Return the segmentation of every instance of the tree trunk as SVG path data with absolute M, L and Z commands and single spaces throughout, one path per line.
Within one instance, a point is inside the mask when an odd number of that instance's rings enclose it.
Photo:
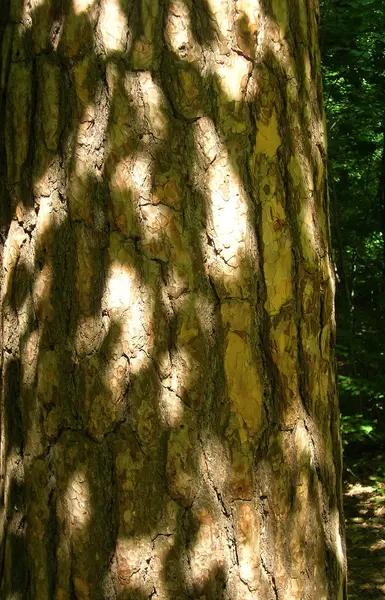
M 317 31 L 318 9 L 315 0 L 31 0 L 12 0 L 2 13 L 1 113 L 3 225 L 1 459 L 1 597 L 8 600 L 126 599 L 339 600 L 345 598 L 345 557 L 341 486 L 341 456 L 334 356 L 334 286 L 326 202 L 324 125 Z
M 329 160 L 328 169 L 329 190 L 331 191 L 332 198 L 333 212 L 334 232 L 338 254 L 338 258 L 336 260 L 336 272 L 338 284 L 341 280 L 341 284 L 344 290 L 346 306 L 347 310 L 346 311 L 350 316 L 353 311 L 352 294 L 350 290 L 350 285 L 346 267 L 345 255 L 345 251 L 342 237 L 341 224 L 342 221 L 341 216 L 341 212 L 337 194 L 333 170 Z M 338 272 L 342 275 L 338 278 Z
M 382 136 L 382 150 L 380 166 L 379 185 L 378 191 L 378 195 L 380 207 L 380 227 L 382 235 L 383 249 L 382 281 L 381 282 L 381 292 L 385 292 L 385 116 L 384 116 Z M 382 299 L 382 293 L 381 296 Z

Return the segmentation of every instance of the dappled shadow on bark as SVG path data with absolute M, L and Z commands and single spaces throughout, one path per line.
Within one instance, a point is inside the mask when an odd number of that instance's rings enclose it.
M 313 562 L 327 569 L 316 591 L 333 600 L 343 573 L 326 513 L 340 510 L 338 488 L 338 423 L 326 424 L 325 413 L 335 404 L 333 376 L 321 401 L 311 379 L 320 365 L 302 345 L 301 320 L 307 321 L 315 339 L 329 323 L 332 298 L 318 291 L 324 284 L 319 264 L 327 250 L 320 227 L 320 247 L 313 271 L 301 248 L 303 234 L 297 212 L 306 193 L 305 175 L 298 165 L 295 183 L 287 168 L 300 140 L 309 171 L 316 179 L 321 160 L 307 138 L 311 119 L 303 116 L 309 97 L 299 83 L 298 131 L 286 125 L 287 90 L 277 83 L 290 76 L 269 48 L 257 54 L 256 33 L 245 13 L 236 21 L 236 54 L 248 66 L 241 96 L 236 102 L 224 88 L 224 78 L 182 58 L 185 47 L 170 48 L 166 31 L 171 2 L 161 2 L 155 15 L 135 2 L 112 3 L 130 26 L 125 38 L 106 38 L 112 49 L 102 52 L 102 34 L 85 11 L 77 14 L 70 2 L 54 5 L 45 1 L 31 13 L 32 25 L 21 33 L 17 57 L 26 63 L 34 55 L 30 87 L 24 94 L 33 104 L 24 142 L 16 141 L 14 173 L 10 153 L 1 168 L 11 204 L 7 226 L 15 235 L 16 256 L 1 309 L 7 326 L 5 348 L 10 357 L 3 361 L 3 469 L 10 480 L 4 492 L 6 512 L 1 582 L 3 593 L 32 598 L 195 598 L 232 600 L 239 585 L 246 597 L 278 598 L 287 582 L 277 577 L 279 560 L 290 570 L 291 556 L 298 552 L 296 568 L 314 591 L 307 566 L 310 531 L 316 529 Z M 219 155 L 235 196 L 244 200 L 244 229 L 251 234 L 231 256 L 215 237 L 220 226 L 205 178 Z M 266 228 L 291 231 L 295 291 L 277 311 L 267 266 Z M 183 3 L 191 25 L 191 44 L 208 52 L 223 35 L 206 0 Z M 255 150 L 258 131 L 275 116 L 280 118 L 275 150 L 266 149 L 270 162 Z M 49 104 L 57 102 L 56 128 L 44 122 L 44 85 Z M 229 375 L 240 367 L 231 353 L 233 346 L 249 368 L 236 373 L 238 389 Z M 311 285 L 313 309 L 302 301 L 305 284 Z M 8 142 L 18 130 L 9 108 Z M 26 538 L 27 550 L 19 561 L 18 543 Z M 267 189 L 271 171 L 277 181 L 277 190 Z M 304 58 L 298 49 L 298 71 L 305 71 Z M 282 215 L 274 196 L 279 193 L 284 197 Z M 297 431 L 306 443 L 302 449 L 292 435 Z M 212 139 L 204 148 L 203 137 L 212 130 Z M 300 365 L 299 383 L 290 378 Z M 253 92 L 247 89 L 253 77 L 257 81 Z M 47 96 L 59 86 L 58 99 Z M 151 94 L 160 96 L 151 109 Z M 238 204 L 228 219 L 237 219 Z M 211 196 L 219 190 L 214 179 Z M 270 214 L 262 206 L 271 201 Z

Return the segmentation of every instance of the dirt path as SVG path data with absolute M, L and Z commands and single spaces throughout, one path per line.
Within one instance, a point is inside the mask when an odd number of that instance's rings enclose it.
M 345 511 L 348 563 L 348 580 L 349 600 L 385 600 L 385 483 L 378 480 L 374 483 L 370 476 L 379 460 L 385 461 L 385 456 L 378 456 L 369 460 L 361 461 L 354 473 L 360 472 L 360 479 L 350 471 L 351 477 L 351 482 L 345 484 Z

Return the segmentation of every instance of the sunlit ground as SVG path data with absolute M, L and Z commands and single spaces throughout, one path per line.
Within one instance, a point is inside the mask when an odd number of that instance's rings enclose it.
M 374 472 L 375 466 L 383 461 L 385 456 L 364 456 L 350 468 L 348 465 L 348 475 L 350 482 L 345 482 L 345 507 L 346 529 L 349 577 L 349 600 L 383 600 L 385 596 L 385 483 L 377 479 Z

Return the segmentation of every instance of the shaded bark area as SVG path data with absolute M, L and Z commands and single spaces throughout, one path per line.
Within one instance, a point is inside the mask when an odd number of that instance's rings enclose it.
M 379 184 L 378 194 L 380 210 L 381 228 L 382 235 L 383 241 L 383 260 L 384 258 L 382 277 L 382 289 L 385 289 L 385 119 L 384 117 L 383 130 L 383 145 L 381 158 L 381 162 Z
M 2 598 L 44 599 L 179 599 L 345 599 L 345 554 L 341 494 L 341 458 L 334 358 L 334 285 L 326 201 L 324 128 L 317 32 L 318 8 L 314 1 L 200 0 L 95 0 L 13 2 L 2 26 L 1 100 L 5 109 L 0 125 L 4 148 L 0 177 L 10 211 L 4 214 L 3 277 L 1 299 L 2 338 L 0 572 Z

